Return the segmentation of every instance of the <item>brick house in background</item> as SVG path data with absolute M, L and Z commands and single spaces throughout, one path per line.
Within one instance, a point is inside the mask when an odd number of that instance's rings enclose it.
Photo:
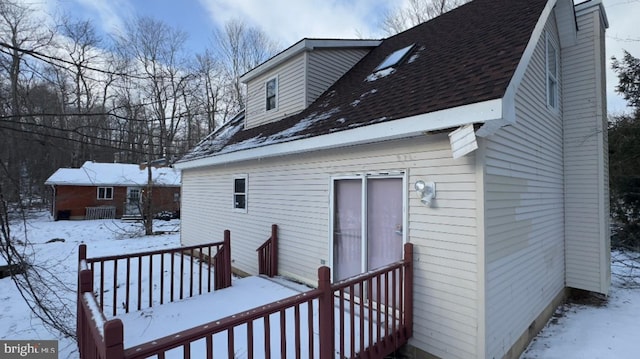
M 141 217 L 142 199 L 147 186 L 148 174 L 146 166 L 134 164 L 108 163 L 96 163 L 88 160 L 79 168 L 60 168 L 46 180 L 45 184 L 51 186 L 53 194 L 51 212 L 55 219 L 137 218 Z M 180 208 L 180 186 L 181 180 L 180 171 L 169 167 L 152 167 L 153 190 L 152 197 L 152 206 L 154 213 L 165 212 L 178 213 Z

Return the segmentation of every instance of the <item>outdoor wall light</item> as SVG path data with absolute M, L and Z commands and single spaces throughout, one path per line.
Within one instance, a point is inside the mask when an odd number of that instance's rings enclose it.
M 420 199 L 422 203 L 428 206 L 431 206 L 432 201 L 436 196 L 436 189 L 435 182 L 426 182 L 422 180 L 417 180 L 414 186 L 416 193 Z

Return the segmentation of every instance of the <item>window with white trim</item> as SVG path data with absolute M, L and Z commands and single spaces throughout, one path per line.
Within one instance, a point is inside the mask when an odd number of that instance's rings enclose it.
M 247 195 L 248 175 L 242 175 L 234 177 L 233 182 L 233 209 L 236 211 L 247 212 Z
M 278 81 L 276 76 L 266 82 L 265 89 L 266 87 L 266 110 L 268 111 L 273 110 L 277 108 L 278 92 Z
M 113 198 L 113 187 L 97 187 L 97 199 L 100 200 L 112 200 Z
M 550 35 L 547 31 L 546 36 L 546 80 L 547 106 L 554 109 L 558 109 L 559 93 L 558 73 L 559 68 L 558 53 L 556 45 L 552 40 Z

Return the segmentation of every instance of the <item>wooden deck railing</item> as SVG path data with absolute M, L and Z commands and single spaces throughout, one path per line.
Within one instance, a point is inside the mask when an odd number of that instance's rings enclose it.
M 273 278 L 278 272 L 278 228 L 276 224 L 273 224 L 271 228 L 271 237 L 266 241 L 256 250 L 258 253 L 258 270 L 259 274 L 263 274 Z
M 339 342 L 332 345 L 342 357 L 351 358 L 357 357 L 374 358 L 382 358 L 392 353 L 407 342 L 412 335 L 413 325 L 413 273 L 412 269 L 413 255 L 412 244 L 405 244 L 403 261 L 389 265 L 337 283 L 331 286 L 333 294 L 333 304 L 337 309 L 339 316 L 338 323 L 334 323 L 332 330 Z
M 77 320 L 77 339 L 80 356 L 84 359 L 100 359 L 123 358 L 123 326 L 120 319 L 114 319 L 107 321 L 104 315 L 100 309 L 93 292 L 93 275 L 91 271 L 88 267 L 85 259 L 80 259 L 78 277 Z M 86 253 L 86 248 L 81 248 L 80 258 Z
M 98 206 L 96 207 L 86 207 L 85 218 L 86 220 L 103 219 L 114 219 L 116 215 L 116 206 Z
M 87 328 L 83 331 L 79 330 L 79 345 L 82 358 L 128 359 L 153 357 L 162 358 L 212 358 L 216 355 L 230 358 L 237 357 L 240 352 L 243 357 L 289 358 L 383 358 L 404 345 L 412 335 L 413 318 L 413 256 L 411 243 L 404 246 L 404 260 L 331 285 L 331 274 L 328 267 L 318 268 L 318 288 L 281 300 L 142 344 L 125 349 L 122 336 L 123 328 L 119 319 L 104 321 L 98 303 L 91 304 L 91 286 L 92 274 L 82 274 L 91 269 L 81 270 L 79 281 L 81 285 L 78 322 L 97 329 Z
M 121 255 L 86 258 L 86 244 L 80 244 L 80 261 L 86 261 L 88 268 L 94 276 L 93 281 L 97 295 L 96 299 L 101 312 L 107 315 L 115 316 L 119 313 L 142 309 L 190 297 L 214 290 L 229 287 L 231 282 L 230 232 L 225 230 L 224 241 L 200 245 Z
M 406 344 L 412 334 L 413 322 L 413 266 L 413 249 L 411 244 L 404 244 L 404 260 L 331 285 L 331 274 L 329 268 L 324 266 L 318 269 L 318 288 L 281 300 L 142 344 L 125 350 L 124 357 L 128 359 L 155 357 L 164 358 L 173 355 L 182 358 L 214 358 L 214 347 L 222 346 L 226 358 L 234 358 L 239 351 L 248 358 L 282 358 L 286 357 L 332 359 L 339 353 L 339 358 L 383 358 Z M 226 341 L 213 343 L 215 334 L 226 334 Z M 238 333 L 244 334 L 242 340 L 235 340 Z M 255 344 L 258 338 L 263 345 L 258 348 Z

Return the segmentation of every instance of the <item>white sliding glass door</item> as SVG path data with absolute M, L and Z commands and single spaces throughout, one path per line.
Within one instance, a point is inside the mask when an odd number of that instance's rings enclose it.
M 384 266 L 402 259 L 403 231 L 404 220 L 403 211 L 403 178 L 390 176 L 366 176 L 357 178 L 333 179 L 333 239 L 333 264 L 334 280 L 340 280 Z

